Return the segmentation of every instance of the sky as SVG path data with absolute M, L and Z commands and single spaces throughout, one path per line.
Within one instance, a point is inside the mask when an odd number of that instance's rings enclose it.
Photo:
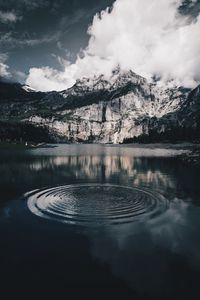
M 27 84 L 38 90 L 44 91 L 57 90 L 63 90 L 73 85 L 78 78 L 96 76 L 103 74 L 108 77 L 118 65 L 123 70 L 132 70 L 150 81 L 155 79 L 163 84 L 181 85 L 187 87 L 195 87 L 200 81 L 200 0 L 94 0 L 59 0 L 55 1 L 45 0 L 0 0 L 0 77 Z

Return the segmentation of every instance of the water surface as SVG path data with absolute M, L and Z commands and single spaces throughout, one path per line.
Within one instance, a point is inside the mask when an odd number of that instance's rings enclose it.
M 1 293 L 12 299 L 22 297 L 40 296 L 44 299 L 84 299 L 199 299 L 200 257 L 200 198 L 199 169 L 182 163 L 176 156 L 184 151 L 175 147 L 144 147 L 88 145 L 50 145 L 50 147 L 17 151 L 13 149 L 0 151 L 0 185 L 1 189 L 0 202 L 0 235 L 1 245 L 0 256 L 1 278 Z

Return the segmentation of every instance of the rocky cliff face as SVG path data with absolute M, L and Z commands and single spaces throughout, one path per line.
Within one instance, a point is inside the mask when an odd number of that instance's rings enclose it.
M 56 141 L 75 142 L 121 143 L 125 140 L 145 134 L 148 134 L 149 130 L 153 128 L 160 132 L 167 130 L 171 125 L 178 124 L 181 126 L 185 122 L 183 116 L 188 114 L 188 110 L 191 111 L 191 119 L 190 126 L 196 126 L 193 121 L 194 117 L 198 119 L 196 112 L 199 108 L 199 88 L 190 93 L 190 89 L 178 88 L 169 89 L 160 87 L 156 84 L 148 83 L 146 79 L 136 74 L 131 71 L 123 73 L 116 69 L 110 78 L 106 78 L 103 76 L 95 77 L 91 79 L 85 78 L 76 82 L 76 84 L 71 88 L 62 92 L 40 93 L 35 92 L 26 87 L 21 86 L 23 98 L 19 92 L 14 98 L 6 96 L 5 87 L 3 95 L 0 88 L 0 99 L 1 121 L 27 123 L 36 127 L 45 128 L 51 138 Z

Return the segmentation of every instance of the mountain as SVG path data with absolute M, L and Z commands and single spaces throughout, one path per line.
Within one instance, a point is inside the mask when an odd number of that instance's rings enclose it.
M 44 97 L 44 93 L 41 92 L 35 93 L 35 91 L 31 88 L 25 85 L 21 85 L 20 83 L 16 83 L 0 80 L 0 101 L 3 102 L 9 102 L 9 101 L 13 102 L 20 101 L 18 102 L 28 101 Z
M 200 85 L 199 85 L 192 91 L 191 92 L 188 97 L 186 102 L 184 103 L 180 109 L 177 114 L 179 122 L 181 126 L 185 125 L 186 126 L 195 128 L 199 125 L 200 119 Z
M 91 78 L 84 78 L 76 82 L 74 86 L 64 91 L 43 93 L 35 91 L 29 87 L 18 84 L 0 82 L 0 139 L 13 139 L 61 142 L 89 142 L 112 143 L 121 143 L 134 140 L 139 137 L 148 136 L 153 133 L 157 135 L 168 133 L 172 130 L 174 134 L 182 128 L 187 128 L 194 130 L 199 127 L 200 105 L 200 94 L 199 87 L 192 91 L 183 87 L 171 88 L 161 87 L 155 83 L 150 83 L 144 78 L 131 71 L 125 72 L 116 69 L 109 78 L 102 75 Z

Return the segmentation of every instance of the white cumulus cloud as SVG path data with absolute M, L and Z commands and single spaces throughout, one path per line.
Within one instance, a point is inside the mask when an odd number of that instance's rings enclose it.
M 183 85 L 187 87 L 194 87 L 200 80 L 200 15 L 196 18 L 192 20 L 178 13 L 178 8 L 181 4 L 182 0 L 116 0 L 111 11 L 109 8 L 94 16 L 93 22 L 88 31 L 90 38 L 87 48 L 78 55 L 75 64 L 65 63 L 61 72 L 48 67 L 40 68 L 31 68 L 26 83 L 41 91 L 56 90 L 61 90 L 72 86 L 76 79 L 86 76 L 91 76 L 101 74 L 109 75 L 114 67 L 119 65 L 123 71 L 130 69 L 150 80 L 154 77 L 160 78 L 161 82 L 167 82 L 172 81 L 178 85 Z
M 0 78 L 8 78 L 10 77 L 9 66 L 5 63 L 8 57 L 7 54 L 3 53 L 0 53 Z
M 21 20 L 21 17 L 17 16 L 13 11 L 1 11 L 0 9 L 0 22 L 5 23 L 14 23 L 18 21 L 19 20 Z

